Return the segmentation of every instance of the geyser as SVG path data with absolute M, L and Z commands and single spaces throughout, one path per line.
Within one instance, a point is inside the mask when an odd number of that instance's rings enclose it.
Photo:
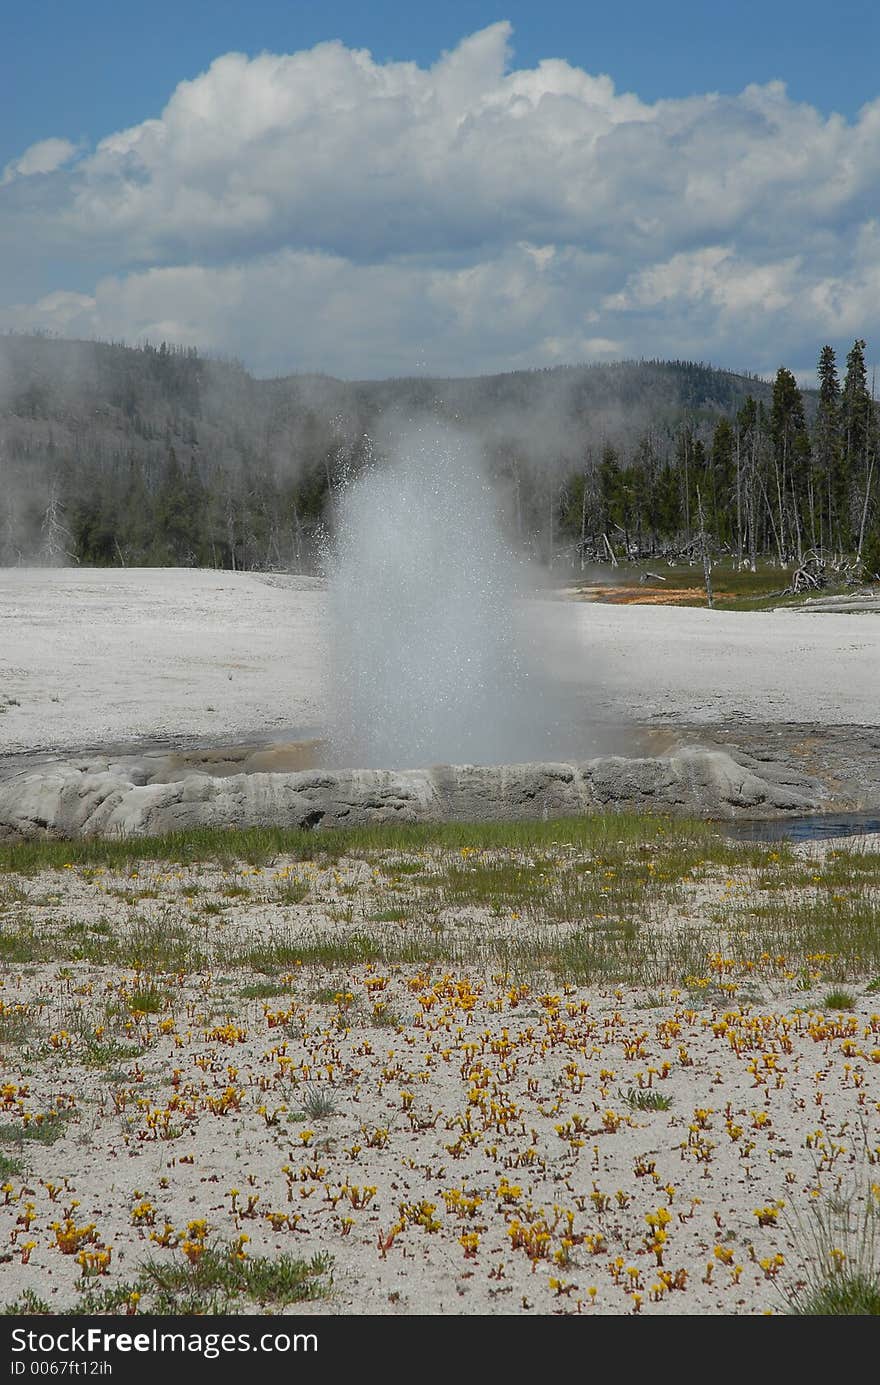
M 390 463 L 371 467 L 343 490 L 339 500 L 334 550 L 329 566 L 333 703 L 331 741 L 334 762 L 350 766 L 400 768 L 442 763 L 519 763 L 546 754 L 548 730 L 546 689 L 530 659 L 516 602 L 524 593 L 524 572 L 502 535 L 493 492 L 482 472 L 478 445 L 451 430 L 428 423 L 398 437 Z

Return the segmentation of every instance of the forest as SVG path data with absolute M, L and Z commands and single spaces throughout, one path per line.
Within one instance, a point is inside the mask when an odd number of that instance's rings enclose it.
M 790 370 L 780 366 L 773 382 L 688 361 L 636 361 L 444 380 L 430 378 L 353 382 L 306 374 L 259 381 L 236 362 L 204 358 L 192 348 L 71 341 L 34 335 L 0 337 L 0 564 L 173 565 L 313 572 L 333 524 L 334 500 L 363 466 L 384 464 L 401 430 L 431 417 L 476 438 L 512 541 L 551 568 L 706 552 L 754 567 L 760 558 L 786 565 L 833 561 L 867 577 L 880 571 L 880 507 L 877 466 L 880 419 L 866 365 L 866 341 L 857 339 L 840 367 L 830 345 L 818 350 L 816 389 L 802 390 Z

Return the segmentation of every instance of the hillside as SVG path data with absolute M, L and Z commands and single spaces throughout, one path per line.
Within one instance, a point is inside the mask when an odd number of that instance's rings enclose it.
M 720 519 L 730 508 L 732 427 L 757 406 L 757 432 L 768 436 L 774 386 L 760 379 L 685 361 L 646 361 L 574 366 L 471 378 L 344 381 L 319 375 L 257 380 L 236 362 L 204 359 L 191 350 L 10 335 L 0 339 L 0 563 L 75 561 L 89 563 L 178 563 L 233 567 L 308 567 L 332 515 L 332 492 L 370 456 L 382 459 L 399 429 L 429 415 L 477 437 L 517 541 L 544 557 L 611 528 L 657 543 L 693 531 L 693 488 L 704 471 L 710 525 L 722 542 L 730 538 Z M 766 518 L 749 540 L 759 549 L 768 542 L 771 526 Z M 816 412 L 815 395 L 801 398 L 802 429 Z

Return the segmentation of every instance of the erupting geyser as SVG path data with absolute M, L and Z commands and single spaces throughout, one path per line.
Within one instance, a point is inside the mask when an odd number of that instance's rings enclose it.
M 402 435 L 390 465 L 372 467 L 344 490 L 339 500 L 334 551 L 330 564 L 331 665 L 333 693 L 331 740 L 334 762 L 351 766 L 401 768 L 433 764 L 519 762 L 546 754 L 547 717 L 538 715 L 542 695 L 524 652 L 516 606 L 524 575 L 501 534 L 493 493 L 482 474 L 478 447 L 468 439 L 431 423 Z

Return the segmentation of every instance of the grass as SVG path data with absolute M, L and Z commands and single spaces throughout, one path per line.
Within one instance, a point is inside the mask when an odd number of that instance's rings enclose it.
M 831 1275 L 809 1295 L 799 1301 L 792 1311 L 798 1315 L 833 1315 L 842 1316 L 865 1315 L 880 1315 L 880 1283 L 874 1275 L 859 1273 L 846 1273 L 837 1275 Z
M 317 1120 L 330 1118 L 337 1113 L 336 1100 L 330 1091 L 321 1087 L 311 1086 L 303 1089 L 301 1104 L 302 1113 L 308 1120 Z
M 240 1300 L 247 1299 L 263 1308 L 277 1308 L 325 1296 L 329 1286 L 324 1280 L 332 1263 L 327 1255 L 316 1255 L 308 1261 L 291 1256 L 239 1258 L 233 1245 L 226 1247 L 206 1247 L 195 1263 L 150 1259 L 142 1266 L 137 1288 L 150 1311 L 162 1314 L 226 1313 Z
M 53 1308 L 31 1290 L 25 1289 L 18 1300 L 4 1305 L 0 1311 L 0 1315 L 11 1316 L 31 1315 L 36 1316 L 54 1316 L 57 1310 Z
M 834 583 L 829 573 L 829 584 L 817 592 L 807 592 L 800 596 L 782 596 L 790 584 L 796 565 L 785 567 L 763 560 L 757 562 L 754 574 L 747 566 L 739 568 L 733 558 L 725 557 L 712 562 L 712 580 L 716 605 L 730 610 L 760 610 L 782 605 L 800 605 L 808 596 L 852 595 L 852 589 L 843 582 Z M 654 593 L 662 594 L 664 590 L 688 594 L 675 597 L 675 604 L 683 606 L 705 606 L 706 598 L 702 561 L 668 566 L 660 558 L 647 565 L 654 571 L 662 571 L 665 581 L 649 578 L 642 584 L 643 566 L 623 562 L 615 569 L 608 568 L 606 582 L 599 578 L 595 584 L 601 586 L 641 586 L 645 596 Z M 585 586 L 595 585 L 591 580 Z
M 52 951 L 45 939 L 38 935 L 30 919 L 25 918 L 12 925 L 0 925 L 0 961 L 7 963 L 26 963 L 47 960 L 51 957 Z
M 852 1010 L 855 1006 L 855 998 L 850 992 L 842 990 L 833 990 L 826 995 L 823 1001 L 824 1008 L 835 1010 Z
M 154 984 L 147 984 L 136 987 L 127 997 L 127 1006 L 132 1013 L 151 1014 L 161 1013 L 166 1007 L 168 1003 L 168 994 Z
M 308 882 L 297 879 L 288 879 L 279 884 L 275 889 L 273 895 L 273 902 L 286 906 L 292 906 L 300 903 L 309 895 L 310 887 Z
M 197 969 L 208 961 L 206 953 L 176 919 L 170 910 L 166 915 L 156 920 L 148 919 L 138 921 L 118 939 L 116 946 L 119 961 L 124 965 L 140 971 L 172 973 Z
M 241 987 L 237 994 L 243 999 L 269 999 L 282 994 L 290 994 L 290 985 L 281 981 L 267 980 L 253 983 Z
M 5 1181 L 14 1177 L 19 1177 L 23 1175 L 25 1170 L 24 1162 L 19 1158 L 13 1157 L 0 1153 L 0 1180 Z
M 271 973 L 297 965 L 333 968 L 354 966 L 369 962 L 377 962 L 402 965 L 436 961 L 444 957 L 445 948 L 420 936 L 389 940 L 379 935 L 374 936 L 365 931 L 340 937 L 333 934 L 323 935 L 316 932 L 307 938 L 275 939 L 266 943 L 247 946 L 236 956 L 230 954 L 228 959 L 258 972 Z
M 811 879 L 819 886 L 830 889 L 848 886 L 856 880 L 860 880 L 867 884 L 880 885 L 880 853 L 839 849 L 829 853 L 818 869 L 812 872 Z
M 695 930 L 667 939 L 634 921 L 602 920 L 562 934 L 553 928 L 536 925 L 525 935 L 492 934 L 468 927 L 452 933 L 414 921 L 400 935 L 372 934 L 365 930 L 341 936 L 316 932 L 306 939 L 277 940 L 245 949 L 237 958 L 238 964 L 271 974 L 281 968 L 299 966 L 338 971 L 369 964 L 387 967 L 435 965 L 501 970 L 515 981 L 533 980 L 542 975 L 561 983 L 580 984 L 602 981 L 657 985 L 701 970 L 705 962 L 706 940 Z M 229 966 L 236 960 L 227 954 L 223 962 Z
M 9 1144 L 20 1146 L 24 1143 L 37 1143 L 51 1146 L 64 1135 L 71 1116 L 68 1111 L 51 1111 L 41 1120 L 32 1120 L 27 1125 L 8 1122 L 0 1123 L 0 1145 Z
M 34 1026 L 32 1013 L 29 1007 L 21 1006 L 4 1007 L 0 1005 L 0 1045 L 19 1046 L 27 1042 L 34 1032 Z
M 632 1109 L 642 1111 L 664 1111 L 670 1109 L 672 1102 L 672 1098 L 652 1088 L 643 1088 L 639 1089 L 629 1088 L 625 1098 L 628 1104 Z
M 381 909 L 373 913 L 368 916 L 368 922 L 383 923 L 403 923 L 407 921 L 410 916 L 410 909 L 403 907 L 389 908 Z
M 878 909 L 875 891 L 857 884 L 850 892 L 839 892 L 820 898 L 784 897 L 757 908 L 749 908 L 731 920 L 735 933 L 731 946 L 736 958 L 745 960 L 754 954 L 756 946 L 773 955 L 782 954 L 798 961 L 818 954 L 830 956 L 827 973 L 836 981 L 861 976 L 880 967 L 880 930 L 877 926 Z
M 86 1068 L 109 1069 L 119 1064 L 133 1061 L 145 1051 L 138 1045 L 125 1044 L 113 1039 L 104 1042 L 96 1041 L 93 1037 L 86 1038 L 79 1053 L 80 1060 Z
M 805 1268 L 803 1278 L 787 1287 L 789 1313 L 801 1316 L 829 1316 L 880 1315 L 880 1202 L 875 1184 L 848 1196 L 826 1194 L 810 1203 L 805 1213 L 795 1212 L 789 1220 L 790 1230 Z
M 281 992 L 275 977 L 300 965 L 344 972 L 352 967 L 439 964 L 501 968 L 522 981 L 545 975 L 555 983 L 621 982 L 651 986 L 700 975 L 708 949 L 723 945 L 737 962 L 782 954 L 808 977 L 813 954 L 829 954 L 828 980 L 880 972 L 880 934 L 876 927 L 876 892 L 880 884 L 880 853 L 834 851 L 821 863 L 804 862 L 788 845 L 735 842 L 705 823 L 659 816 L 609 813 L 550 821 L 389 825 L 318 832 L 279 829 L 207 830 L 138 841 L 42 842 L 0 846 L 0 870 L 9 873 L 8 888 L 19 890 L 13 873 L 69 866 L 91 881 L 99 870 L 118 869 L 137 876 L 144 862 L 217 864 L 239 870 L 243 861 L 263 864 L 310 860 L 313 885 L 296 878 L 262 882 L 260 899 L 301 901 L 310 889 L 321 903 L 320 870 L 331 870 L 344 858 L 364 859 L 373 868 L 366 883 L 345 885 L 351 900 L 343 914 L 326 905 L 310 931 L 276 933 L 267 939 L 212 929 L 209 916 L 187 915 L 183 901 L 170 897 L 115 930 L 105 921 L 70 922 L 61 936 L 39 929 L 29 914 L 0 930 L 0 958 L 11 962 L 86 961 L 153 974 L 189 974 L 219 966 L 263 974 L 242 998 L 265 998 Z M 696 889 L 712 888 L 716 901 L 697 927 L 686 924 Z M 221 881 L 213 888 L 220 899 L 251 898 L 246 887 Z M 138 1008 L 149 1014 L 162 1004 L 158 995 Z M 724 880 L 740 892 L 724 894 Z
M 80 1300 L 68 1311 L 76 1315 L 126 1314 L 135 1303 L 139 1311 L 159 1315 L 211 1315 L 241 1312 L 245 1302 L 270 1311 L 326 1296 L 330 1291 L 331 1257 L 320 1253 L 307 1260 L 285 1254 L 275 1257 L 242 1257 L 235 1242 L 227 1246 L 206 1246 L 196 1260 L 152 1258 L 141 1264 L 136 1278 L 104 1290 L 86 1282 L 81 1285 Z M 57 1313 L 27 1289 L 16 1302 L 8 1303 L 0 1310 L 5 1315 Z
M 280 856 L 299 861 L 322 859 L 329 862 L 348 856 L 387 851 L 405 854 L 427 851 L 496 850 L 531 850 L 566 844 L 598 852 L 605 846 L 651 842 L 697 849 L 700 845 L 724 856 L 734 850 L 707 824 L 655 816 L 614 813 L 546 821 L 400 824 L 379 824 L 363 827 L 313 831 L 275 827 L 239 829 L 201 828 L 156 837 L 62 841 L 31 841 L 0 844 L 0 872 L 28 877 L 41 870 L 59 870 L 69 867 L 130 871 L 146 861 L 188 866 L 209 861 L 230 867 L 241 862 L 263 866 Z M 221 891 L 231 898 L 251 893 L 246 887 L 229 884 Z M 393 868 L 401 873 L 399 862 Z

